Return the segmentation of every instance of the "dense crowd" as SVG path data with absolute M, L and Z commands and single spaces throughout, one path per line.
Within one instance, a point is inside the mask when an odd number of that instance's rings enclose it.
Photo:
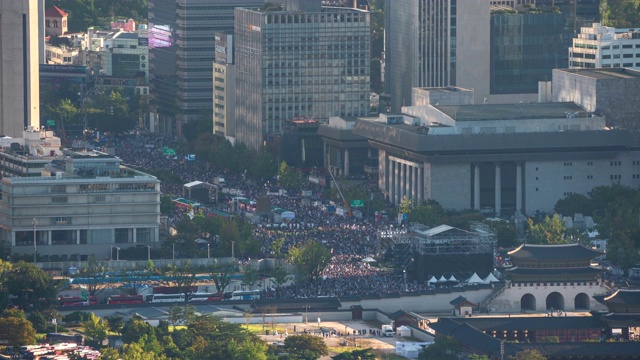
M 321 279 L 296 283 L 292 285 L 266 290 L 264 296 L 268 298 L 279 298 L 325 296 L 355 296 L 389 294 L 405 291 L 427 290 L 427 285 L 418 285 L 382 270 L 361 259 L 377 254 L 377 230 L 389 228 L 393 226 L 390 220 L 365 216 L 361 218 L 343 216 L 323 211 L 318 206 L 304 205 L 299 197 L 270 196 L 272 205 L 294 212 L 296 217 L 288 221 L 282 226 L 259 224 L 254 227 L 254 238 L 260 241 L 263 249 L 271 249 L 271 243 L 284 237 L 283 254 L 291 247 L 311 239 L 321 242 L 332 253 L 332 259 L 321 275 Z M 261 183 L 246 181 L 244 174 L 235 174 L 197 160 L 189 161 L 181 157 L 164 156 L 162 150 L 165 145 L 158 139 L 139 139 L 135 141 L 125 141 L 116 145 L 116 153 L 126 164 L 152 172 L 162 171 L 173 174 L 180 182 L 162 181 L 161 186 L 162 193 L 177 196 L 182 195 L 182 184 L 197 180 L 212 183 L 216 177 L 224 177 L 228 187 L 239 189 L 247 199 L 256 199 L 266 195 L 267 191 L 276 184 L 265 180 Z M 184 216 L 184 211 L 176 210 L 167 218 L 170 225 L 178 223 Z M 363 186 L 370 192 L 376 188 L 375 180 L 364 180 Z M 309 200 L 309 204 L 320 199 L 320 189 L 315 188 Z

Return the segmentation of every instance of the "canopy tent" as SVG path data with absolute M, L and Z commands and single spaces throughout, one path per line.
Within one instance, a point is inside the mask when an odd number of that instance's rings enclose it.
M 451 277 L 447 280 L 450 282 L 459 282 L 452 274 Z
M 291 211 L 285 211 L 280 214 L 281 218 L 285 219 L 289 219 L 290 220 L 295 218 L 295 213 Z
M 438 279 L 438 283 L 443 283 L 448 281 L 443 275 Z
M 429 284 L 433 283 L 434 284 L 438 282 L 438 280 L 434 277 L 436 276 L 432 276 L 428 281 Z
M 484 284 L 484 281 L 476 274 L 478 273 L 473 273 L 473 275 L 468 279 L 465 282 L 469 284 Z
M 491 273 L 489 273 L 489 274 L 484 280 L 485 283 L 490 284 L 488 283 L 501 282 Z
M 376 262 L 376 260 L 371 257 L 367 257 L 363 259 L 362 258 L 361 262 L 369 263 Z

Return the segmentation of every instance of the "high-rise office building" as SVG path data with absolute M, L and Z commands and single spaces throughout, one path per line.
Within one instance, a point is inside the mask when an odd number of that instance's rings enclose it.
M 0 134 L 12 137 L 21 137 L 24 129 L 28 126 L 39 127 L 39 59 L 40 55 L 39 44 L 39 4 L 37 0 L 13 0 L 11 1 L 0 1 Z
M 491 94 L 538 94 L 538 81 L 550 81 L 553 68 L 565 68 L 568 60 L 567 49 L 563 44 L 562 37 L 564 26 L 563 14 L 557 12 L 535 13 L 491 13 L 491 63 L 490 72 Z
M 213 65 L 213 85 L 214 89 L 213 96 L 214 105 L 213 116 L 213 128 L 214 134 L 226 137 L 232 141 L 235 141 L 235 73 L 233 35 L 221 32 L 215 34 L 215 61 Z
M 486 0 L 386 0 L 385 7 L 385 54 L 386 58 L 385 73 L 385 92 L 391 96 L 391 110 L 398 113 L 402 106 L 411 105 L 411 89 L 415 87 L 436 87 L 457 86 L 473 90 L 476 103 L 489 96 L 489 79 L 488 72 L 490 56 L 489 47 L 489 29 L 490 3 Z
M 153 131 L 172 136 L 180 136 L 180 126 L 188 121 L 201 118 L 204 113 L 211 114 L 213 107 L 212 65 L 214 61 L 215 33 L 221 31 L 232 33 L 234 26 L 234 8 L 256 6 L 263 4 L 265 0 L 149 0 L 149 48 L 151 95 L 151 127 Z
M 276 6 L 266 9 L 237 9 L 235 31 L 236 51 L 236 140 L 253 149 L 260 149 L 268 140 L 269 135 L 283 132 L 284 120 L 307 119 L 326 121 L 332 116 L 365 116 L 369 113 L 371 25 L 369 11 L 344 7 L 322 7 L 320 0 L 289 1 L 284 8 Z

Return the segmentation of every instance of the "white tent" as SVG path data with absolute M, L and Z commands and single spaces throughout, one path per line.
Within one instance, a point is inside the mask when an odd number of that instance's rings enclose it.
M 428 281 L 428 283 L 432 284 L 430 283 L 433 283 L 434 284 L 438 282 L 438 280 L 434 277 L 436 276 L 432 276 Z
M 484 282 L 488 284 L 490 283 L 499 282 L 499 281 L 492 273 L 488 273 L 490 274 L 484 279 Z
M 474 273 L 470 278 L 465 281 L 466 283 L 471 284 L 482 284 L 485 282 L 476 274 L 478 273 Z
M 442 274 L 441 276 L 438 280 L 439 283 L 443 283 L 448 281 Z
M 366 257 L 360 261 L 368 263 L 375 262 L 377 261 L 371 257 Z
M 403 325 L 397 328 L 397 332 L 400 336 L 401 337 L 411 337 L 411 329 L 408 327 Z
M 448 281 L 451 282 L 459 282 L 452 274 Z
M 280 214 L 280 215 L 282 219 L 288 219 L 290 220 L 295 218 L 295 213 L 291 211 L 285 211 Z

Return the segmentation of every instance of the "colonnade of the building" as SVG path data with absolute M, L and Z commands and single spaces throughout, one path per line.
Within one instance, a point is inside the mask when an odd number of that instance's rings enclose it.
M 386 184 L 386 191 L 389 197 L 389 201 L 395 204 L 399 204 L 405 196 L 410 200 L 417 204 L 424 196 L 424 168 L 422 164 L 406 160 L 391 156 L 388 156 L 386 160 L 386 168 L 388 172 Z
M 344 157 L 345 158 L 341 159 L 341 152 L 339 149 L 337 153 L 338 158 L 336 162 L 337 166 L 333 167 L 331 164 L 331 153 L 328 149 L 326 142 L 323 142 L 323 151 L 324 157 L 325 167 L 331 171 L 336 175 L 350 176 L 350 156 L 348 148 L 343 150 Z M 343 160 L 342 162 L 339 160 Z
M 502 175 L 502 163 L 500 162 L 493 163 L 495 173 L 494 180 L 494 210 L 497 216 L 501 215 L 502 209 Z M 523 164 L 520 162 L 516 162 L 515 185 L 515 211 L 523 211 Z M 481 165 L 485 165 L 488 163 L 473 163 L 473 185 L 472 189 L 473 193 L 473 208 L 476 210 L 481 210 L 481 200 L 480 196 L 481 188 L 481 182 L 480 169 Z

